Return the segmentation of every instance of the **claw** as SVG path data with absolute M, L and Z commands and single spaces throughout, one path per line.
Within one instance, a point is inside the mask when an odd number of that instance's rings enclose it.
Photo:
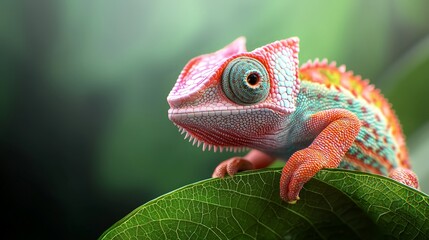
M 299 199 L 300 201 L 299 195 L 298 197 L 297 195 L 296 200 L 288 201 L 289 204 L 296 204 Z

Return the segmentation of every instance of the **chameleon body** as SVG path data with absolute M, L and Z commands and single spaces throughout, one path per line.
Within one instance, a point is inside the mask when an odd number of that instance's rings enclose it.
M 274 42 L 247 53 L 245 46 L 245 39 L 241 37 L 219 51 L 194 58 L 185 66 L 167 99 L 170 106 L 169 118 L 194 144 L 203 145 L 203 149 L 223 150 L 252 149 L 246 156 L 232 158 L 220 163 L 213 173 L 213 177 L 223 177 L 243 170 L 264 168 L 278 158 L 286 160 L 280 180 L 280 197 L 290 203 L 295 203 L 304 184 L 322 168 L 343 168 L 374 173 L 387 176 L 413 187 L 418 188 L 417 177 L 411 170 L 403 134 L 398 120 L 389 103 L 375 87 L 351 72 L 347 72 L 344 67 L 325 61 L 310 61 L 299 68 L 298 63 L 299 41 L 296 37 Z

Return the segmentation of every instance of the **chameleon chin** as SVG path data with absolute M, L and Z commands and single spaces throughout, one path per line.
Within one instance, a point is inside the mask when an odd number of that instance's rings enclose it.
M 388 176 L 411 187 L 418 188 L 417 176 L 410 170 L 409 156 L 399 121 L 387 100 L 383 96 L 379 90 L 365 80 L 333 62 L 314 60 L 298 66 L 299 39 L 295 37 L 274 42 L 249 52 L 246 50 L 244 37 L 240 37 L 227 46 L 213 53 L 198 56 L 187 63 L 167 98 L 170 108 L 168 118 L 196 143 L 203 145 L 203 149 L 223 150 L 252 149 L 245 157 L 234 157 L 220 163 L 214 171 L 213 177 L 222 177 L 246 170 L 264 168 L 271 164 L 275 159 L 280 158 L 286 161 L 280 180 L 280 198 L 290 203 L 295 203 L 304 184 L 322 168 L 342 168 L 368 172 Z

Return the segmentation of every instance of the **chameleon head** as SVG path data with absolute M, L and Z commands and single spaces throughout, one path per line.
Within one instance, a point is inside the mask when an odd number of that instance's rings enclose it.
M 182 71 L 176 83 L 167 98 L 170 108 L 168 112 L 169 119 L 196 142 L 203 143 L 203 148 L 213 146 L 215 150 L 218 148 L 244 146 L 256 148 L 264 142 L 263 146 L 267 145 L 268 136 L 275 136 L 286 115 L 294 111 L 296 98 L 299 91 L 298 68 L 298 38 L 291 38 L 275 42 L 259 48 L 247 53 L 245 46 L 245 40 L 242 36 L 222 49 L 213 53 L 199 56 L 189 61 Z

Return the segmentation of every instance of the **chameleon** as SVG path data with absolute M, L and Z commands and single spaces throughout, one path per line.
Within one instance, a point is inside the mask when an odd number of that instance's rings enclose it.
M 405 138 L 398 119 L 390 104 L 377 88 L 351 71 L 347 71 L 344 65 L 337 66 L 336 62 L 329 62 L 325 59 L 310 61 L 299 67 L 299 37 L 294 37 L 277 41 L 247 52 L 244 37 L 240 37 L 218 51 L 193 58 L 185 65 L 167 98 L 169 104 L 168 117 L 190 141 L 206 150 L 221 151 L 251 149 L 245 156 L 233 157 L 222 162 L 215 168 L 212 177 L 232 176 L 240 171 L 265 168 L 278 158 L 286 161 L 281 173 L 279 187 L 281 200 L 292 204 L 299 200 L 299 194 L 304 184 L 323 168 L 340 168 L 384 175 L 418 190 L 418 180 L 416 175 L 411 169 Z

